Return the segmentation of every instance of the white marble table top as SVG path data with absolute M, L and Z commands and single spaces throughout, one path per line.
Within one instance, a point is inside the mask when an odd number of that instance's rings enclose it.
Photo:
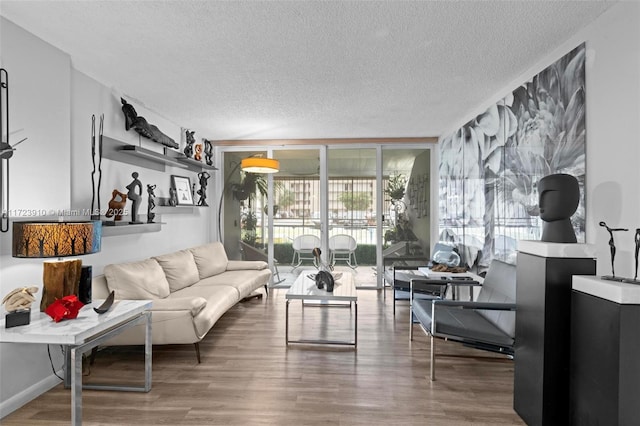
M 594 244 L 564 243 L 555 243 L 530 240 L 518 240 L 518 251 L 542 257 L 561 258 L 597 258 L 596 253 L 596 249 Z
M 95 300 L 90 304 L 86 305 L 80 310 L 77 318 L 55 323 L 50 316 L 36 309 L 31 311 L 31 322 L 27 325 L 6 329 L 4 315 L 0 322 L 0 342 L 49 344 L 78 345 L 95 336 L 134 317 L 143 312 L 150 309 L 153 301 L 147 300 L 116 300 L 108 312 L 99 315 L 92 309 L 101 305 L 104 300 Z
M 352 301 L 357 301 L 357 294 L 352 272 L 343 272 L 341 277 L 335 281 L 334 289 L 332 293 L 326 291 L 326 289 L 318 289 L 314 281 L 307 276 L 314 275 L 319 271 L 315 270 L 303 270 L 294 283 L 287 292 L 285 296 L 286 299 L 315 300 Z
M 620 304 L 640 304 L 640 285 L 613 281 L 604 280 L 597 276 L 591 276 L 575 275 L 572 280 L 572 289 L 578 291 Z

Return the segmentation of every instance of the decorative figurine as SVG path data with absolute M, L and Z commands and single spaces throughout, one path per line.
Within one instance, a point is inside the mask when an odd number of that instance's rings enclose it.
M 212 166 L 213 164 L 213 158 L 212 160 L 213 154 L 213 146 L 211 142 L 209 140 L 203 139 L 204 145 L 205 160 L 207 165 Z
M 176 206 L 178 202 L 177 195 L 177 190 L 174 188 L 170 188 L 169 191 L 170 195 L 169 200 L 169 205 L 173 207 L 175 207 Z
M 577 239 L 570 218 L 575 212 L 578 206 L 580 198 L 579 184 L 577 180 L 574 176 L 566 174 L 555 174 L 546 176 L 539 180 L 537 185 L 539 194 L 539 210 L 540 216 L 543 221 L 543 230 L 541 241 L 559 243 L 576 243 Z
M 210 175 L 208 172 L 204 171 L 199 173 L 198 174 L 199 181 L 200 185 L 200 189 L 196 192 L 200 197 L 198 202 L 198 206 L 208 206 L 206 199 L 206 190 L 208 182 Z
M 638 280 L 639 261 L 640 247 L 640 228 L 635 229 L 635 235 L 634 239 L 635 243 L 635 273 L 633 279 L 625 279 L 624 282 L 629 283 L 636 284 L 640 284 L 640 280 Z
M 334 278 L 330 271 L 331 271 L 332 267 L 324 263 L 321 258 L 321 248 L 316 247 L 311 251 L 315 258 L 315 261 L 318 266 L 319 271 L 315 276 L 316 285 L 318 289 L 326 288 L 326 292 L 333 292 L 334 288 L 335 282 Z
M 112 197 L 108 204 L 108 209 L 106 213 L 106 218 L 114 217 L 114 222 L 122 220 L 122 216 L 124 213 L 127 199 L 127 195 L 121 192 L 116 189 L 112 190 Z M 116 200 L 117 197 L 120 200 Z
M 194 150 L 193 146 L 195 142 L 195 138 L 194 137 L 195 131 L 191 131 L 187 130 L 185 131 L 186 137 L 186 146 L 183 151 L 186 157 L 190 158 L 194 155 Z
M 197 161 L 201 161 L 202 159 L 202 152 L 203 148 L 202 144 L 196 144 L 195 146 L 195 150 L 194 159 Z
M 30 323 L 30 312 L 31 306 L 35 299 L 36 298 L 32 295 L 38 292 L 38 287 L 33 286 L 31 287 L 24 287 L 15 289 L 10 292 L 3 298 L 2 302 L 5 306 L 7 313 L 5 317 L 5 328 L 9 328 L 22 325 L 26 325 Z
M 154 223 L 155 213 L 151 211 L 154 209 L 156 205 L 155 200 L 155 195 L 154 191 L 156 187 L 155 183 L 154 185 L 147 184 L 148 201 L 147 216 L 147 223 Z
M 93 170 L 91 174 L 92 188 L 93 191 L 91 205 L 91 212 L 90 216 L 92 220 L 100 220 L 101 210 L 100 191 L 102 176 L 102 171 L 101 167 L 103 152 L 103 139 L 104 117 L 104 113 L 100 117 L 98 141 L 98 165 L 97 169 L 98 173 L 97 187 L 95 182 L 96 166 L 96 148 L 95 125 L 95 115 L 92 115 L 91 142 L 91 150 Z M 97 197 L 97 208 L 95 208 L 95 203 Z
M 610 276 L 602 276 L 601 278 L 605 280 L 622 281 L 622 279 L 615 276 L 615 268 L 614 264 L 615 260 L 616 250 L 613 232 L 622 231 L 629 231 L 625 228 L 612 228 L 608 227 L 604 221 L 600 221 L 599 225 L 606 228 L 610 235 L 610 238 L 608 243 L 610 248 L 612 275 Z
M 636 228 L 635 239 L 635 270 L 634 281 L 638 281 L 639 256 L 640 250 L 640 228 Z
M 141 116 L 138 116 L 136 111 L 132 105 L 127 103 L 128 102 L 121 97 L 122 108 L 125 118 L 125 128 L 127 131 L 132 128 L 142 136 L 150 139 L 165 146 L 176 149 L 180 146 L 171 138 L 162 132 L 154 125 L 149 124 L 145 118 Z
M 142 184 L 138 177 L 139 176 L 138 172 L 132 172 L 133 181 L 126 187 L 128 190 L 127 196 L 132 202 L 131 221 L 128 223 L 133 224 L 141 224 L 142 222 L 138 220 L 138 210 L 142 193 Z
M 15 289 L 10 292 L 3 298 L 2 302 L 5 306 L 5 310 L 8 312 L 13 312 L 19 310 L 30 309 L 32 304 L 35 300 L 34 294 L 38 292 L 38 287 L 33 286 L 31 287 L 24 287 Z

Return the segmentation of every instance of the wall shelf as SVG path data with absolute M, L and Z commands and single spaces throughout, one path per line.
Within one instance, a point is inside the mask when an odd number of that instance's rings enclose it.
M 103 135 L 103 157 L 112 160 L 163 172 L 166 172 L 166 166 L 170 166 L 192 171 L 197 173 L 206 170 L 217 170 L 217 168 L 187 157 L 182 153 L 172 150 L 163 147 L 163 152 L 156 151 L 136 145 L 128 144 Z
M 181 163 L 197 168 L 199 168 L 203 170 L 218 170 L 217 168 L 213 166 L 209 166 L 208 164 L 189 158 L 183 155 L 177 156 L 177 160 Z
M 190 167 L 184 163 L 179 162 L 171 158 L 166 155 L 137 146 L 133 145 L 123 145 L 120 149 L 120 151 L 130 155 L 148 160 L 159 163 L 159 164 L 168 165 L 185 169 Z
M 130 224 L 124 220 L 117 225 L 106 225 L 107 222 L 111 223 L 114 221 L 103 221 L 102 235 L 106 237 L 132 234 L 139 233 L 144 233 L 159 232 L 164 222 L 160 222 L 136 224 Z

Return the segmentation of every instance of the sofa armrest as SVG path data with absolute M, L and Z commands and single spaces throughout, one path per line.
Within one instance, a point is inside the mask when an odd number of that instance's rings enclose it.
M 229 260 L 227 264 L 226 271 L 241 270 L 262 270 L 267 268 L 268 264 L 263 261 L 253 261 L 233 260 Z
M 203 297 L 178 297 L 174 298 L 155 299 L 154 298 L 151 311 L 178 311 L 182 310 L 186 311 L 190 311 L 192 316 L 195 316 L 206 306 L 207 302 Z
M 433 300 L 432 303 L 435 304 L 453 307 L 458 307 L 464 309 L 473 309 L 496 310 L 501 310 L 516 311 L 516 304 L 514 303 L 479 302 L 462 301 L 452 300 Z

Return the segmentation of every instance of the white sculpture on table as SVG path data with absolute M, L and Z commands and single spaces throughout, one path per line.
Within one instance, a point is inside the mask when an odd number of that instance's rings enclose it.
M 6 312 L 14 312 L 20 310 L 30 309 L 32 304 L 35 300 L 34 294 L 38 292 L 38 287 L 32 286 L 30 287 L 25 287 L 14 289 L 3 298 L 2 302 L 5 306 Z

